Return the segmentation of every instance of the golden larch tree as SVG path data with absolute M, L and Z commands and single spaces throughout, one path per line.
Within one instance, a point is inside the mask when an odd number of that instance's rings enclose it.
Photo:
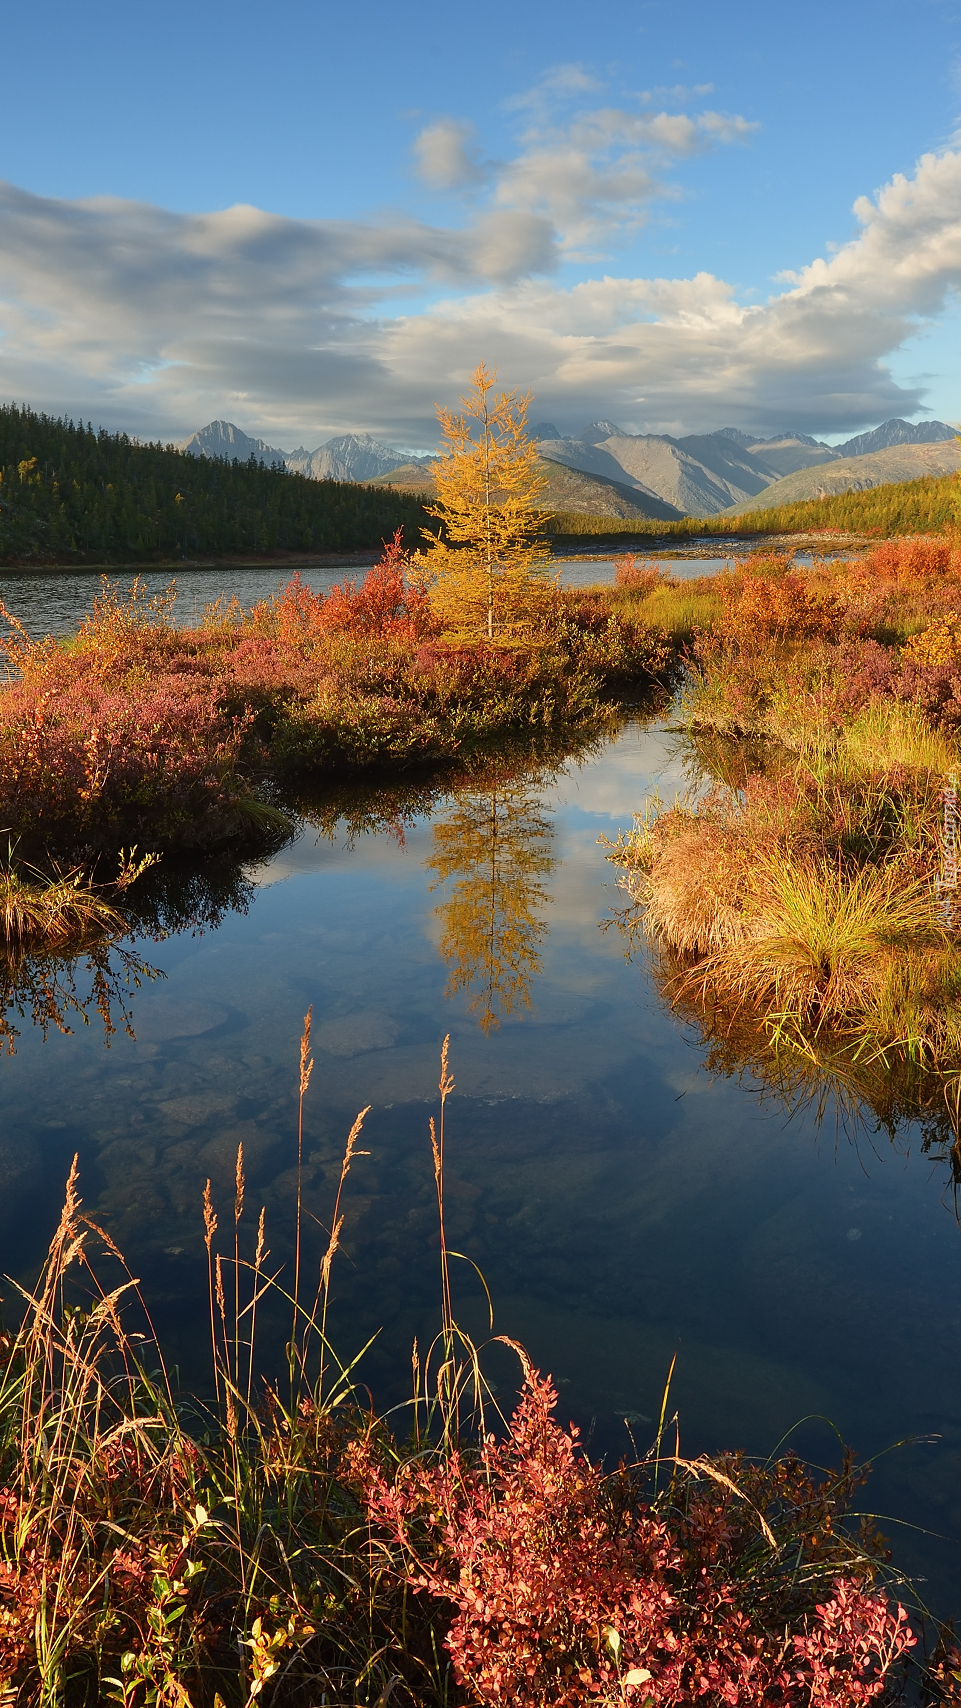
M 421 566 L 426 570 L 432 605 L 446 629 L 493 639 L 517 636 L 534 620 L 550 587 L 550 547 L 541 535 L 547 516 L 539 504 L 547 485 L 535 444 L 527 436 L 527 411 L 532 397 L 516 390 L 491 398 L 496 372 L 481 363 L 471 376 L 471 392 L 461 399 L 463 414 L 437 406 L 445 448 L 433 466 L 438 496 L 427 512 L 442 525 L 435 533 L 423 530 L 428 549 L 419 555 Z

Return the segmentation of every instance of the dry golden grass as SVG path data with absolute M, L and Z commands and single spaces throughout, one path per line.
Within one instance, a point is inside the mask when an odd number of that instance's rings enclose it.
M 821 859 L 798 861 L 779 853 L 766 854 L 751 871 L 736 932 L 726 944 L 702 961 L 690 976 L 703 985 L 721 986 L 738 1001 L 793 1016 L 802 1024 L 835 1024 L 874 1006 L 890 978 L 891 962 L 904 948 L 943 942 L 932 885 L 920 878 L 908 883 L 896 864 L 845 872 Z
M 744 926 L 744 904 L 749 875 L 738 840 L 726 827 L 679 812 L 674 817 L 677 830 L 668 837 L 656 839 L 647 871 L 638 866 L 632 871 L 628 886 L 634 899 L 645 907 L 647 928 L 660 937 L 676 951 L 686 955 L 715 954 L 742 937 Z
M 11 866 L 0 871 L 0 942 L 13 949 L 29 946 L 62 947 L 126 929 L 126 922 L 122 914 L 91 886 L 80 869 L 46 878 L 38 872 L 29 880 Z

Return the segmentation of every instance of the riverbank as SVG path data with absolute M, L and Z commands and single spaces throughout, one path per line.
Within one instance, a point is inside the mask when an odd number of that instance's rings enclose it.
M 324 552 L 288 551 L 218 555 L 159 557 L 145 566 L 143 559 L 79 562 L 74 558 L 36 560 L 32 558 L 5 558 L 0 564 L 0 587 L 5 576 L 18 576 L 27 571 L 33 575 L 75 573 L 79 575 L 98 573 L 114 578 L 142 574 L 147 566 L 150 572 L 167 572 L 173 577 L 187 570 L 238 570 L 251 569 L 308 570 L 312 568 L 367 568 L 372 566 L 381 554 L 382 548 L 369 547 L 360 549 Z
M 679 1000 L 727 1009 L 733 1028 L 746 1013 L 759 1015 L 773 1041 L 823 1050 L 828 1037 L 854 1057 L 896 1056 L 944 1073 L 961 1061 L 961 963 L 953 889 L 944 891 L 944 790 L 961 766 L 961 553 L 954 542 L 888 542 L 859 561 L 794 571 L 786 560 L 750 561 L 721 590 L 723 610 L 712 631 L 698 636 L 695 664 L 678 713 L 702 757 L 702 784 L 687 801 L 665 809 L 657 802 L 614 851 L 639 918 L 674 962 L 671 987 Z
M 327 552 L 281 551 L 227 555 L 182 555 L 157 558 L 145 566 L 143 559 L 79 562 L 74 558 L 38 560 L 30 558 L 0 560 L 0 587 L 5 576 L 30 574 L 101 573 L 114 577 L 134 576 L 149 567 L 150 572 L 168 572 L 172 577 L 187 570 L 240 570 L 277 568 L 303 572 L 315 568 L 367 569 L 377 561 L 383 548 L 368 548 Z M 624 528 L 617 531 L 551 535 L 551 543 L 560 558 L 609 560 L 612 553 L 620 557 L 627 552 L 670 559 L 717 559 L 719 554 L 716 536 L 699 537 L 707 526 L 694 521 L 688 539 L 679 539 L 677 535 Z M 764 550 L 776 554 L 853 555 L 871 550 L 878 543 L 873 535 L 826 529 L 772 533 L 761 536 L 748 530 L 723 535 L 724 556 L 736 557 L 758 551 L 759 536 L 764 538 Z

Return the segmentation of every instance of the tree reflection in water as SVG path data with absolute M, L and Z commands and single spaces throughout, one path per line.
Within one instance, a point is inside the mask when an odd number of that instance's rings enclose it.
M 107 937 L 75 953 L 0 954 L 0 1052 L 13 1055 L 21 1030 L 16 1020 L 25 1021 L 40 1029 L 45 1040 L 52 1028 L 69 1035 L 77 1023 L 87 1025 L 95 1015 L 101 1019 L 107 1044 L 120 1025 L 133 1038 L 131 996 L 146 981 L 164 976 L 116 937 Z
M 435 910 L 442 924 L 440 952 L 450 968 L 446 994 L 469 993 L 468 1007 L 486 1033 L 499 1026 L 502 1018 L 517 1009 L 532 1007 L 531 986 L 540 969 L 539 946 L 547 929 L 544 913 L 550 897 L 542 881 L 555 865 L 550 850 L 554 831 L 537 798 L 543 778 L 498 781 L 481 790 L 461 793 L 448 815 L 432 825 L 433 851 L 426 864 L 435 875 L 430 888 L 449 886 L 447 897 Z

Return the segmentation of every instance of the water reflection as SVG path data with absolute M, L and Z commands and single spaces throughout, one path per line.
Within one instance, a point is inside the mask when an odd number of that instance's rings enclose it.
M 0 1127 L 0 1268 L 27 1281 L 44 1253 L 71 1155 L 80 1151 L 85 1202 L 135 1261 L 159 1334 L 186 1387 L 207 1392 L 206 1261 L 200 1200 L 206 1178 L 223 1205 L 232 1201 L 237 1144 L 243 1143 L 251 1211 L 264 1205 L 275 1266 L 293 1263 L 297 1156 L 297 1042 L 307 1006 L 313 1005 L 316 1062 L 304 1119 L 304 1271 L 315 1278 L 324 1252 L 346 1133 L 359 1107 L 370 1104 L 363 1162 L 350 1177 L 333 1315 L 335 1347 L 349 1356 L 381 1330 L 361 1368 L 379 1406 L 408 1397 L 412 1338 L 429 1339 L 437 1320 L 436 1202 L 426 1118 L 433 1112 L 440 1038 L 450 1029 L 457 1090 L 451 1103 L 448 1202 L 450 1244 L 478 1263 L 492 1291 L 499 1329 L 521 1340 L 561 1384 L 563 1408 L 616 1463 L 627 1416 L 657 1419 L 665 1376 L 680 1347 L 672 1399 L 681 1412 L 683 1452 L 741 1446 L 765 1454 L 801 1418 L 828 1417 L 861 1454 L 878 1453 L 906 1435 L 942 1433 L 942 1443 L 884 1457 L 869 1490 L 873 1509 L 942 1535 L 961 1536 L 961 1245 L 954 1217 L 939 1210 L 932 1158 L 953 1141 L 942 1089 L 927 1105 L 928 1154 L 921 1157 L 916 1086 L 858 1080 L 865 1139 L 833 1144 L 831 1094 L 818 1128 L 799 1063 L 782 1089 L 766 1052 L 672 1011 L 639 962 L 627 964 L 618 934 L 597 929 L 616 893 L 597 835 L 613 837 L 655 787 L 668 799 L 690 781 L 671 737 L 638 720 L 580 766 L 535 753 L 468 775 L 364 781 L 303 803 L 304 834 L 268 864 L 161 868 L 137 895 L 143 954 L 166 971 L 161 985 L 132 991 L 133 1042 L 121 1029 L 108 1052 L 96 1026 L 24 1038 L 3 1066 L 4 1121 Z M 443 907 L 460 883 L 481 885 L 483 841 L 459 837 L 454 817 L 467 807 L 478 821 L 509 794 L 519 807 L 514 833 L 532 816 L 549 828 L 519 849 L 520 876 L 554 897 L 530 906 L 543 935 L 526 941 L 541 969 L 529 973 L 534 1012 L 520 1004 L 485 1034 L 466 1004 L 484 988 L 485 968 L 444 1007 Z M 957 1547 L 884 1523 L 901 1564 L 950 1586 L 957 1579 Z M 459 1265 L 458 1313 L 483 1335 L 487 1302 L 469 1266 Z M 826 1425 L 806 1424 L 795 1444 L 819 1462 L 837 1451 Z M 264 1323 L 282 1373 L 287 1317 Z M 898 1141 L 866 1140 L 888 1114 Z M 446 855 L 451 864 L 444 888 L 433 860 Z
M 531 985 L 541 968 L 539 946 L 547 930 L 545 913 L 550 897 L 542 880 L 552 869 L 553 827 L 530 780 L 504 780 L 483 791 L 461 795 L 447 816 L 433 822 L 433 850 L 425 865 L 435 875 L 430 889 L 449 886 L 447 897 L 435 910 L 442 926 L 440 952 L 449 969 L 446 995 L 465 992 L 468 1012 L 475 1014 L 485 1034 L 518 1008 L 532 1008 Z
M 218 928 L 230 914 L 246 914 L 257 890 L 249 868 L 234 856 L 208 857 L 203 864 L 182 861 L 151 867 L 123 897 L 127 928 L 61 952 L 39 949 L 0 948 L 0 1052 L 13 1055 L 24 1023 L 36 1028 L 45 1042 L 53 1030 L 69 1036 L 77 1025 L 87 1026 L 99 1017 L 106 1046 L 119 1030 L 136 1039 L 134 993 L 166 975 L 162 969 L 151 964 L 134 945 L 137 939 L 158 943 L 182 934 L 197 935 Z
M 793 1123 L 803 1117 L 819 1129 L 827 1120 L 853 1142 L 884 1135 L 892 1145 L 911 1147 L 920 1133 L 920 1151 L 947 1169 L 947 1188 L 961 1217 L 961 1074 L 939 1072 L 905 1056 L 865 1051 L 860 1043 L 826 1029 L 804 1038 L 779 1031 L 776 1037 L 753 1012 L 692 994 L 679 980 L 683 969 L 677 958 L 646 942 L 642 951 L 651 979 L 663 1003 L 684 1021 L 695 1044 L 704 1051 L 703 1068 L 711 1076 L 734 1080 L 761 1103 Z M 629 941 L 629 954 L 636 954 L 642 933 L 631 909 L 616 918 Z
M 93 1017 L 99 1017 L 107 1046 L 120 1027 L 133 1039 L 132 992 L 163 974 L 113 937 L 91 944 L 83 953 L 68 955 L 48 953 L 0 954 L 0 1053 L 14 1055 L 21 1028 L 16 1021 L 24 1021 L 39 1030 L 45 1042 L 52 1029 L 69 1035 L 77 1024 L 89 1025 Z

